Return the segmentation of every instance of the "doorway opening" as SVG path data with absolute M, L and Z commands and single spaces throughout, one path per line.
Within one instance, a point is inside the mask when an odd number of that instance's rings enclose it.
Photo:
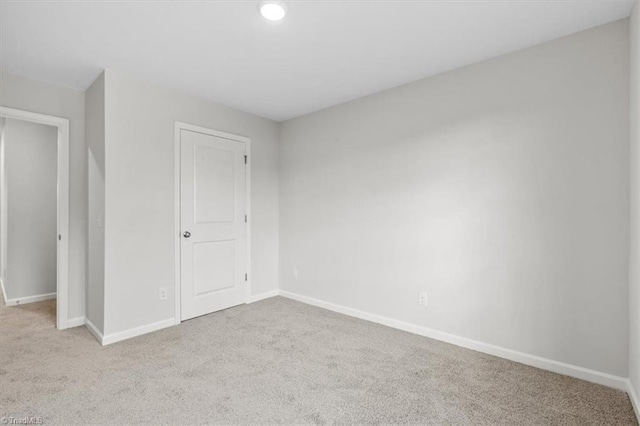
M 68 266 L 69 192 L 69 123 L 67 119 L 4 107 L 0 107 L 0 280 L 5 305 L 9 307 L 50 300 L 43 312 L 55 313 L 56 329 L 68 329 Z

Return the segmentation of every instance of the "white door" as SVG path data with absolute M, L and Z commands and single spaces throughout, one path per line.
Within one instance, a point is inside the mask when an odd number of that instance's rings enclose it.
M 181 177 L 181 320 L 185 320 L 247 302 L 248 292 L 247 275 L 247 239 L 245 181 L 245 143 L 212 135 L 180 129 Z

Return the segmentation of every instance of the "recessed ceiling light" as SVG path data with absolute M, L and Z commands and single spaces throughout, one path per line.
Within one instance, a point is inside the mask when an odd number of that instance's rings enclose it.
M 283 1 L 273 0 L 266 1 L 261 1 L 259 4 L 259 10 L 261 14 L 265 19 L 273 21 L 277 21 L 282 19 L 286 14 L 287 10 L 287 6 Z

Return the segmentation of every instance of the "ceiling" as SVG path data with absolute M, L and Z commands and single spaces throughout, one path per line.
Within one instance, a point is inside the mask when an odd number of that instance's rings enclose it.
M 0 66 L 4 71 L 83 90 L 87 88 L 104 68 L 113 68 L 165 87 L 278 121 L 285 120 L 422 78 L 612 21 L 627 17 L 632 7 L 632 1 L 533 1 L 517 0 L 505 1 L 391 1 L 287 1 L 289 13 L 283 21 L 275 23 L 264 20 L 257 11 L 257 1 L 84 1 L 22 1 L 0 0 Z

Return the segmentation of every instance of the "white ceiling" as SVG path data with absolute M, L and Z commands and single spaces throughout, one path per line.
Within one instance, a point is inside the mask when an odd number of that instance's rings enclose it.
M 169 88 L 279 121 L 301 115 L 445 71 L 629 16 L 632 1 L 526 1 L 522 0 L 502 1 L 288 1 L 289 12 L 284 21 L 273 23 L 264 20 L 257 11 L 257 1 L 138 1 L 134 2 L 26 1 L 0 0 L 0 66 L 4 71 L 83 90 L 91 84 L 103 68 L 117 69 Z

